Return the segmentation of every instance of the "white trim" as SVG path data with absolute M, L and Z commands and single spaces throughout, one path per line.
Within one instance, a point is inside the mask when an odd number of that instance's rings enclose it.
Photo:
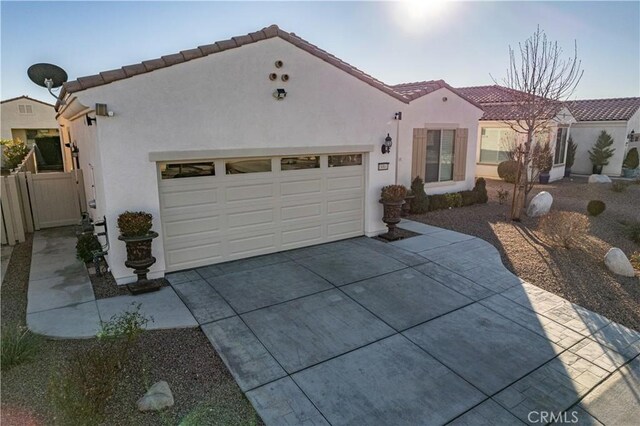
M 373 152 L 375 145 L 338 145 L 334 146 L 294 147 L 257 148 L 239 149 L 227 149 L 168 151 L 149 152 L 149 162 L 196 160 L 206 158 L 217 158 L 265 157 L 286 156 L 292 155 L 329 154 L 360 153 Z

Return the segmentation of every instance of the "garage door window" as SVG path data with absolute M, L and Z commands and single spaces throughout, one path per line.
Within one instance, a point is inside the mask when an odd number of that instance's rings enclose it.
M 215 166 L 213 162 L 203 162 L 201 163 L 175 163 L 163 164 L 160 166 L 162 179 L 185 178 L 189 177 L 210 176 L 215 176 Z
M 320 168 L 320 156 L 303 156 L 301 157 L 286 157 L 281 159 L 281 170 L 285 171 L 288 170 L 296 170 L 309 169 Z
M 226 175 L 235 174 L 257 173 L 266 172 L 271 172 L 272 170 L 271 159 L 245 159 L 241 160 L 232 160 L 226 161 Z
M 348 154 L 346 155 L 329 155 L 328 159 L 328 163 L 329 167 L 333 167 L 352 166 L 362 165 L 362 154 Z

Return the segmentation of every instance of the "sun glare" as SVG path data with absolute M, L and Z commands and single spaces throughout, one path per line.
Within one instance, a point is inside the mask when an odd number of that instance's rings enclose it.
M 403 0 L 393 4 L 395 11 L 396 23 L 406 32 L 415 34 L 427 32 L 436 27 L 443 21 L 443 15 L 446 14 L 452 2 L 445 0 Z

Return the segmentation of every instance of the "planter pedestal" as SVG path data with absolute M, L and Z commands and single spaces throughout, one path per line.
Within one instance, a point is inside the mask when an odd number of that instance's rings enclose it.
M 147 279 L 147 274 L 149 271 L 149 267 L 153 265 L 157 260 L 151 254 L 152 240 L 158 236 L 157 232 L 151 231 L 145 236 L 130 237 L 118 236 L 120 240 L 125 242 L 127 251 L 127 259 L 124 266 L 134 269 L 134 273 L 138 276 L 138 281 L 127 286 L 132 294 L 139 294 L 159 290 L 161 285 Z
M 401 215 L 402 207 L 405 202 L 404 200 L 397 202 L 383 202 L 382 200 L 378 201 L 383 205 L 384 211 L 382 220 L 386 224 L 388 228 L 388 232 L 384 234 L 378 236 L 389 241 L 394 241 L 400 238 L 396 231 L 396 226 L 401 220 Z

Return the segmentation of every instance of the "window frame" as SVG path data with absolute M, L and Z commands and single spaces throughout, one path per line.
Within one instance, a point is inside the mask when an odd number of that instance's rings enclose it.
M 569 127 L 567 126 L 558 126 L 556 132 L 556 136 L 554 145 L 553 164 L 555 166 L 565 164 L 566 158 L 567 143 L 568 139 Z M 558 137 L 560 137 L 560 151 L 558 145 Z M 561 158 L 557 159 L 558 155 L 561 151 Z
M 429 184 L 450 183 L 455 182 L 454 177 L 455 157 L 456 151 L 457 129 L 443 128 L 438 129 L 434 128 L 428 128 L 426 135 L 427 140 L 425 148 L 425 156 L 423 166 L 425 184 Z M 429 151 L 429 132 L 439 132 L 440 136 L 438 148 L 438 176 L 436 181 L 427 180 L 427 158 Z M 451 155 L 451 178 L 442 181 L 442 143 L 445 131 L 453 132 L 452 148 Z
M 514 142 L 517 146 L 518 142 L 518 134 L 512 128 L 506 127 L 494 126 L 496 127 L 481 127 L 479 144 L 478 151 L 478 164 L 487 165 L 498 166 L 501 162 L 509 160 L 509 156 L 503 154 L 507 154 L 510 151 L 501 149 L 504 147 L 499 146 L 496 157 L 496 161 L 488 161 L 482 158 L 482 153 L 483 133 L 486 133 L 487 130 L 503 132 L 512 133 L 515 140 Z M 502 144 L 502 140 L 497 143 Z M 503 137 L 501 134 L 500 139 Z
M 202 160 L 200 161 L 189 161 L 165 162 L 161 163 L 160 172 L 160 176 L 161 180 L 168 180 L 190 178 L 194 178 L 217 177 L 217 168 L 214 160 L 206 161 Z M 211 164 L 213 173 L 209 174 L 202 174 L 190 176 L 165 176 L 162 166 L 164 166 L 165 170 L 171 165 L 176 165 L 180 166 L 187 165 L 197 165 L 200 164 Z

